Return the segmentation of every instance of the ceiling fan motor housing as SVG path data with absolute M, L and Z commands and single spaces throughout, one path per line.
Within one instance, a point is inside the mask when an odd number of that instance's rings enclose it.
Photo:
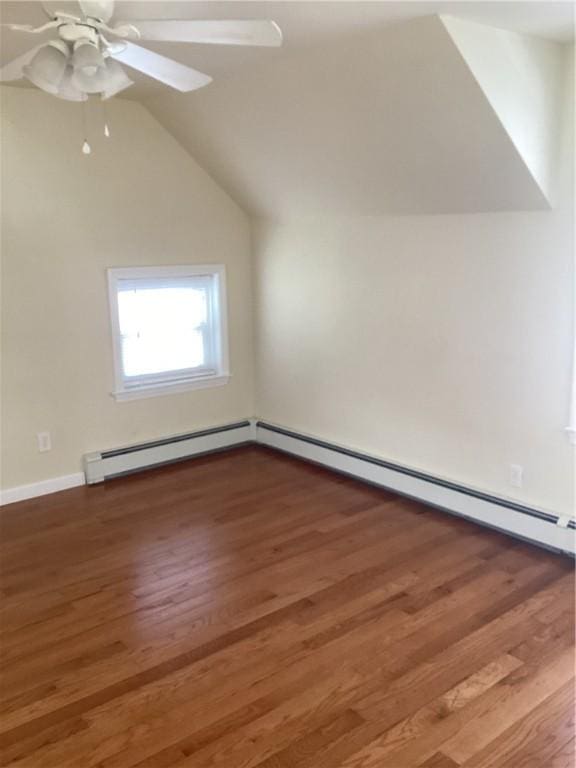
M 58 32 L 61 39 L 68 43 L 87 42 L 92 44 L 98 47 L 99 41 L 99 34 L 96 28 L 88 24 L 72 22 L 66 22 L 58 27 Z

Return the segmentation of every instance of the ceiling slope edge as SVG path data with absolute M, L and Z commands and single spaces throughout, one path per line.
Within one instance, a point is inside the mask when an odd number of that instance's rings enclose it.
M 197 153 L 192 151 L 186 142 L 182 141 L 178 133 L 171 128 L 162 118 L 162 113 L 155 110 L 148 102 L 117 98 L 115 101 L 136 106 L 142 109 L 164 135 L 177 146 L 179 151 L 185 154 L 187 160 L 204 176 L 206 181 L 220 198 L 224 202 L 233 209 L 248 222 L 250 217 L 250 213 L 237 197 L 233 194 L 231 190 L 217 178 L 208 166 L 200 161 Z
M 532 36 L 520 34 L 447 15 L 440 15 L 440 19 L 470 71 L 542 194 L 547 208 L 554 204 L 557 169 L 559 162 L 557 154 L 563 132 L 563 106 L 562 102 L 565 53 L 566 45 Z
M 291 51 L 269 64 L 240 71 L 186 97 L 169 93 L 145 101 L 149 111 L 248 215 L 277 220 L 322 215 L 357 216 L 453 214 L 550 209 L 548 186 L 543 193 L 545 173 L 551 169 L 550 152 L 540 169 L 532 156 L 529 168 L 517 126 L 505 126 L 502 116 L 478 78 L 481 60 L 471 65 L 473 46 L 477 60 L 491 56 L 493 27 L 467 33 L 475 42 L 463 42 L 464 33 L 453 23 L 434 14 L 411 21 L 350 35 L 348 39 L 301 52 Z M 535 120 L 535 107 L 522 113 L 522 119 Z M 530 95 L 521 101 L 525 111 L 529 108 Z

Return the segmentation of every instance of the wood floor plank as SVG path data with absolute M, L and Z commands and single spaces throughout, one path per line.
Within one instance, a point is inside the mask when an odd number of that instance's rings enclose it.
M 458 764 L 448 757 L 440 752 L 438 752 L 429 759 L 422 763 L 421 764 L 420 768 L 459 768 Z
M 501 736 L 488 744 L 468 760 L 462 763 L 463 768 L 498 768 L 503 765 L 513 764 L 519 768 L 537 768 L 544 765 L 549 765 L 559 747 L 574 735 L 575 720 L 574 709 L 575 699 L 574 680 L 570 679 L 559 689 L 507 729 Z
M 572 768 L 576 763 L 576 741 L 572 732 L 567 740 L 552 756 L 546 768 Z M 539 759 L 537 755 L 535 759 Z
M 487 744 L 527 715 L 560 689 L 566 686 L 573 687 L 574 665 L 574 651 L 570 648 L 541 668 L 536 676 L 530 677 L 525 681 L 521 681 L 497 709 L 487 712 L 481 717 L 469 723 L 454 737 L 442 745 L 442 752 L 461 764 L 469 760 Z
M 381 722 L 374 721 L 374 731 L 379 733 L 379 738 L 351 756 L 343 765 L 347 768 L 356 768 L 389 764 L 391 768 L 411 768 L 430 758 L 439 751 L 444 755 L 443 747 L 452 738 L 457 739 L 467 728 L 477 737 L 482 737 L 475 731 L 480 728 L 484 717 L 490 718 L 500 711 L 518 690 L 518 672 L 522 672 L 526 694 L 530 696 L 528 685 L 541 671 L 539 667 L 528 667 L 525 672 L 523 663 L 514 664 L 511 655 L 507 654 L 501 659 L 510 659 L 502 670 L 508 673 L 497 681 L 492 664 L 458 684 L 452 689 L 418 710 L 397 725 L 389 728 L 380 735 Z M 488 683 L 491 677 L 494 684 L 483 686 L 477 684 L 484 678 Z M 457 701 L 457 706 L 445 706 L 450 701 Z M 512 668 L 510 672 L 505 668 L 509 663 Z M 556 658 L 553 653 L 548 660 Z
M 409 764 L 416 761 L 418 754 L 424 756 L 445 740 L 437 726 L 441 725 L 445 733 L 450 716 L 469 705 L 495 686 L 511 672 L 521 666 L 521 662 L 508 654 L 504 654 L 498 658 L 419 709 L 385 731 L 380 737 L 369 743 L 366 747 L 351 755 L 343 764 L 346 768 L 374 768 L 387 763 L 401 765 Z M 404 749 L 420 742 L 417 753 L 407 755 Z M 485 706 L 494 701 L 493 697 L 485 700 Z M 429 737 L 432 732 L 437 738 L 431 742 Z M 444 761 L 452 759 L 443 754 Z M 478 716 L 479 708 L 474 714 Z
M 574 609 L 573 562 L 409 500 L 263 448 L 245 447 L 87 488 L 79 488 L 5 507 L 0 513 L 1 596 L 0 621 L 0 765 L 9 768 L 461 768 L 566 768 L 572 759 L 573 722 L 571 715 Z

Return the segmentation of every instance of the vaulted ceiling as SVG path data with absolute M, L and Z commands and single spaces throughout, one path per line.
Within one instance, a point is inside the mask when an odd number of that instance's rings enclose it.
M 354 28 L 345 36 L 244 68 L 186 99 L 165 92 L 146 101 L 155 116 L 249 212 L 274 217 L 328 214 L 367 215 L 546 209 L 552 200 L 554 154 L 560 129 L 563 45 L 449 17 L 429 16 L 383 26 Z
M 561 125 L 560 103 L 565 51 L 573 29 L 573 9 L 570 3 L 540 2 L 293 2 L 117 2 L 116 18 L 273 18 L 282 26 L 286 45 L 276 50 L 157 44 L 148 46 L 214 76 L 212 85 L 188 94 L 175 93 L 141 79 L 128 94 L 142 101 L 165 127 L 247 211 L 260 216 L 281 217 L 316 214 L 365 215 L 543 209 L 553 202 L 554 153 Z M 2 2 L 3 21 L 39 22 L 38 3 Z M 29 42 L 6 36 L 2 62 L 20 53 Z

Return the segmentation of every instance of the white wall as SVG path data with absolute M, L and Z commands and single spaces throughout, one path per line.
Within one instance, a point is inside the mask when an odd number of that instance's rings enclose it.
M 227 422 L 254 413 L 250 243 L 249 224 L 244 214 L 142 106 L 116 98 L 108 106 L 112 138 L 101 138 L 101 114 L 91 110 L 88 123 L 94 152 L 88 158 L 81 154 L 82 107 L 45 96 L 34 90 L 2 88 L 2 434 L 2 488 L 6 488 L 80 471 L 82 453 Z M 112 398 L 113 372 L 106 279 L 107 266 L 184 264 L 222 262 L 227 266 L 232 380 L 228 386 L 117 404 Z M 37 453 L 36 432 L 50 431 L 54 447 L 50 453 Z
M 553 211 L 439 216 L 310 218 L 277 223 L 259 222 L 255 228 L 257 291 L 258 416 L 266 420 L 471 486 L 563 514 L 574 514 L 574 451 L 564 432 L 568 416 L 573 324 L 574 233 L 572 155 L 566 147 L 562 158 L 564 173 L 558 208 Z M 509 485 L 509 464 L 522 464 L 526 476 L 522 490 Z

